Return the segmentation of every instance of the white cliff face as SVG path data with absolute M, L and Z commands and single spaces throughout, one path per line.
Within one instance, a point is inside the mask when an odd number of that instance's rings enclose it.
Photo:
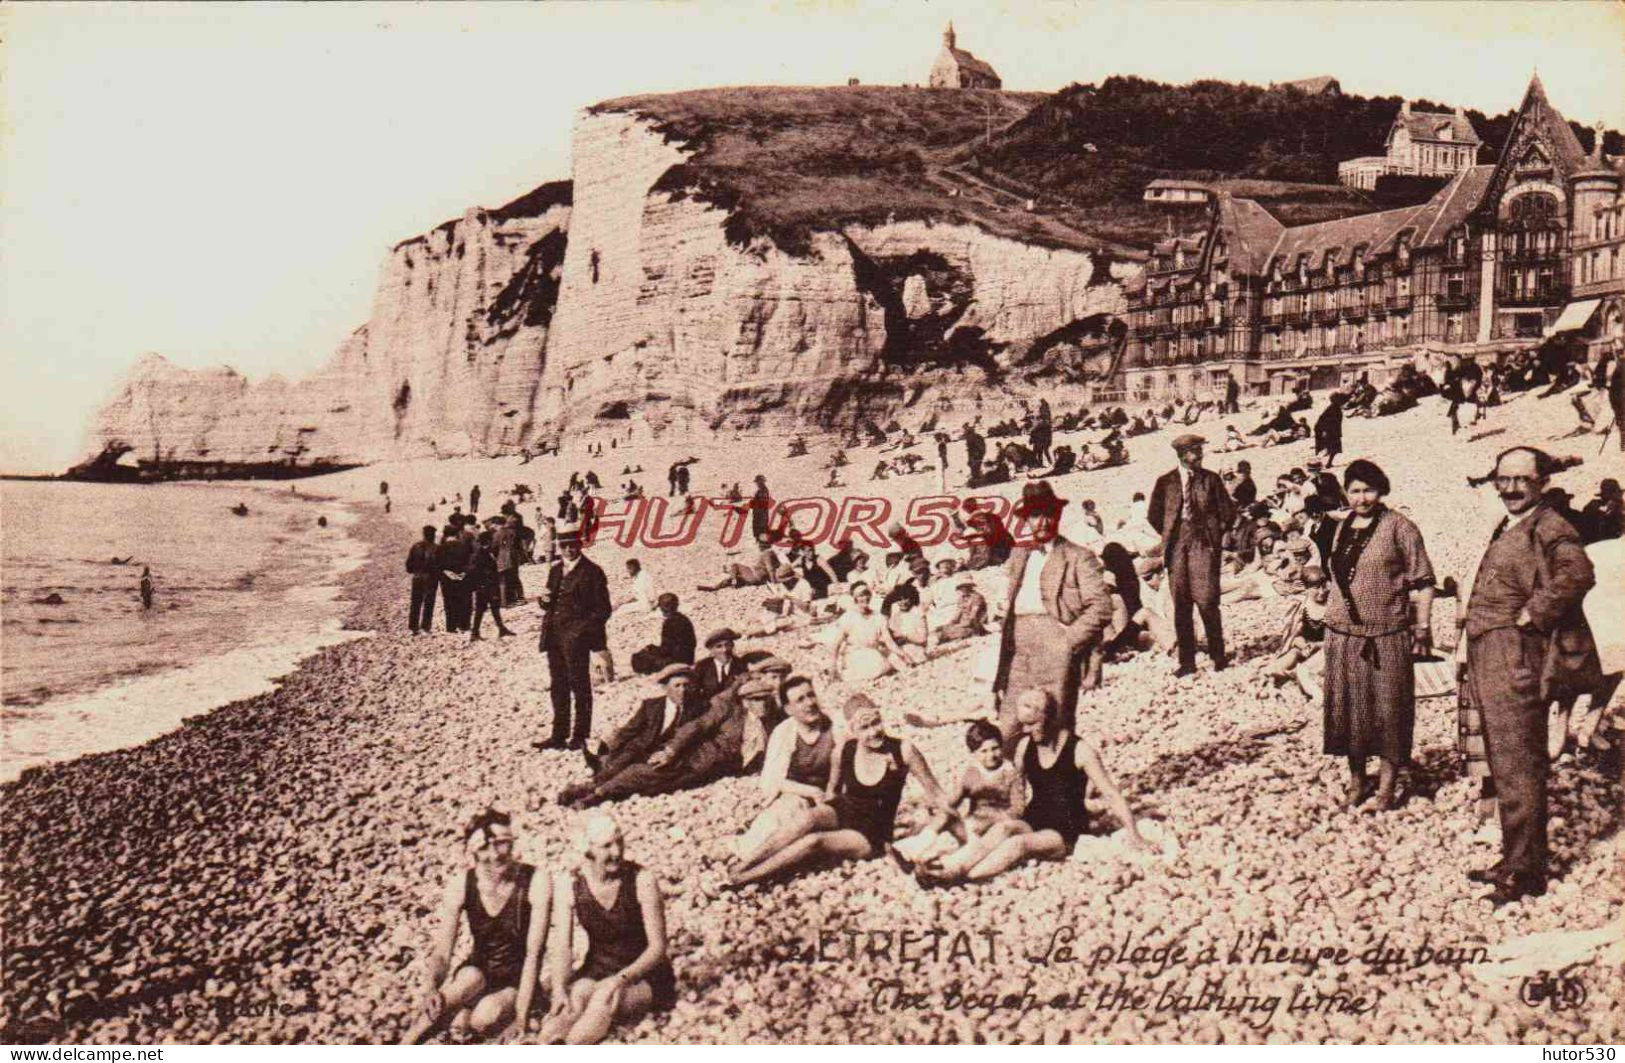
M 559 267 L 563 259 L 570 207 L 554 206 L 538 217 L 502 220 L 482 211 L 470 211 L 463 219 L 396 247 L 383 268 L 369 324 L 360 400 L 364 418 L 361 454 L 367 458 L 514 452 L 532 437 L 531 415 L 543 367 Z
M 1127 311 L 1121 283 L 1137 272 L 1138 266 L 1099 263 L 1088 253 L 1030 245 L 991 235 L 970 225 L 939 225 L 924 221 L 906 221 L 869 228 L 847 227 L 844 234 L 867 256 L 905 274 L 901 292 L 909 318 L 923 317 L 922 289 L 939 315 L 953 302 L 963 302 L 964 310 L 949 327 L 949 331 L 975 328 L 1001 349 L 1019 352 L 1037 340 L 1073 322 L 1103 314 L 1117 316 Z M 910 259 L 924 268 L 910 273 Z M 954 291 L 968 285 L 955 301 Z
M 542 439 L 588 429 L 600 419 L 638 416 L 653 424 L 753 424 L 776 418 L 843 423 L 859 408 L 871 414 L 905 401 L 905 386 L 979 388 L 980 373 L 911 377 L 892 370 L 971 365 L 1003 370 L 1061 344 L 1085 342 L 1125 309 L 1122 284 L 1137 267 L 1102 263 L 1089 253 L 1035 246 L 989 234 L 971 225 L 907 221 L 813 231 L 804 254 L 788 254 L 763 237 L 742 246 L 729 240 L 729 211 L 684 187 L 688 154 L 634 114 L 583 114 L 575 131 L 573 183 L 546 186 L 495 212 L 478 209 L 393 249 L 381 269 L 371 317 L 318 373 L 300 382 L 249 382 L 228 369 L 187 372 L 155 358 L 143 361 L 95 422 L 92 449 L 126 443 L 137 457 L 164 460 L 351 462 L 411 457 L 509 453 Z
M 477 210 L 393 249 L 381 269 L 371 317 L 316 374 L 292 384 L 275 377 L 254 384 L 228 368 L 186 371 L 154 355 L 143 359 L 99 415 L 91 433 L 92 452 L 110 444 L 128 444 L 137 460 L 246 462 L 357 462 L 399 457 L 508 452 L 529 441 L 570 214 L 567 194 L 534 217 Z
M 891 362 L 904 365 L 965 348 L 1006 362 L 1046 336 L 1083 319 L 1123 312 L 1122 266 L 1102 267 L 1089 254 L 1036 247 L 990 235 L 972 226 L 909 222 L 813 233 L 809 256 L 789 256 L 764 239 L 739 247 L 726 237 L 727 212 L 677 191 L 654 190 L 664 175 L 689 157 L 640 117 L 614 112 L 585 115 L 577 124 L 573 148 L 574 212 L 538 419 L 570 431 L 638 409 L 653 420 L 751 421 L 770 412 L 801 418 L 832 412 Z
M 762 242 L 744 250 L 727 242 L 725 212 L 694 199 L 650 189 L 668 170 L 686 158 L 639 120 L 624 114 L 588 115 L 578 123 L 574 145 L 573 185 L 578 189 L 545 380 L 541 417 L 569 430 L 637 408 L 654 423 L 693 416 L 709 420 L 725 409 L 744 415 L 762 407 L 807 407 L 837 380 L 871 371 L 884 327 L 877 306 L 853 286 L 851 254 L 835 234 L 817 234 L 811 258 L 791 257 Z

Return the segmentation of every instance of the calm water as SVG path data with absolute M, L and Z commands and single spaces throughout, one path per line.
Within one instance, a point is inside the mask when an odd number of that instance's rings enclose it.
M 340 506 L 294 495 L 287 488 L 181 484 L 149 486 L 0 482 L 4 562 L 0 585 L 4 656 L 0 668 L 3 738 L 0 778 L 12 778 L 25 765 L 134 744 L 170 730 L 185 717 L 263 689 L 314 649 L 339 639 L 335 576 L 364 555 L 343 530 L 352 518 Z M 138 591 L 143 564 L 151 568 L 156 595 L 152 610 L 143 610 Z M 249 506 L 247 517 L 230 512 L 239 501 Z

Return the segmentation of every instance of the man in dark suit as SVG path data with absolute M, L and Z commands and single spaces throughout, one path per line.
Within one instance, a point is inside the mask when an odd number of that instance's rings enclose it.
M 667 662 L 674 663 L 693 664 L 695 657 L 696 637 L 693 625 L 689 618 L 679 611 L 679 600 L 676 594 L 669 592 L 659 594 L 657 605 L 662 617 L 661 637 L 659 647 L 661 655 Z
M 969 470 L 968 485 L 975 486 L 980 479 L 982 474 L 982 465 L 985 459 L 987 446 L 985 438 L 977 430 L 974 424 L 965 426 L 963 437 L 967 453 L 967 463 Z
M 644 764 L 668 743 L 681 727 L 701 715 L 705 706 L 694 696 L 693 673 L 691 666 L 673 663 L 666 666 L 653 678 L 663 689 L 662 695 L 644 699 L 628 720 L 607 741 L 595 743 L 596 749 L 584 749 L 586 760 L 593 774 L 590 781 L 565 787 L 557 797 L 561 805 L 572 807 L 586 795 L 634 765 Z
M 1048 481 L 1024 484 L 1023 496 L 1011 513 L 1023 529 L 1005 564 L 1008 587 L 999 644 L 999 659 L 993 687 L 997 701 L 1000 731 L 1012 743 L 1020 727 L 1015 715 L 1018 698 L 1029 688 L 1044 688 L 1059 708 L 1062 727 L 1073 729 L 1079 692 L 1099 685 L 1102 633 L 1112 617 L 1112 602 L 1099 559 L 1091 551 L 1060 536 L 1057 528 L 1065 501 L 1056 497 Z
M 437 545 L 435 555 L 435 568 L 439 576 L 447 632 L 463 632 L 469 629 L 469 610 L 470 596 L 463 583 L 472 551 L 461 535 L 460 527 L 454 522 L 447 525 L 442 531 L 441 542 Z
M 1594 570 L 1575 529 L 1541 501 L 1555 463 L 1541 451 L 1521 446 L 1504 452 L 1497 460 L 1493 482 L 1509 514 L 1497 528 L 1477 570 L 1465 618 L 1467 681 L 1482 715 L 1485 744 L 1497 796 L 1502 830 L 1502 859 L 1491 868 L 1469 872 L 1469 880 L 1493 885 L 1492 900 L 1497 906 L 1545 893 L 1547 872 L 1547 705 L 1551 699 L 1572 695 L 1600 676 L 1595 649 L 1580 609 L 1585 594 L 1595 583 Z
M 1178 650 L 1178 677 L 1194 674 L 1196 643 L 1192 607 L 1201 613 L 1209 654 L 1217 671 L 1227 664 L 1219 606 L 1220 586 L 1219 577 L 1223 537 L 1234 516 L 1234 505 L 1219 475 L 1202 467 L 1204 438 L 1186 433 L 1172 441 L 1180 465 L 1157 480 L 1148 505 L 1148 521 L 1162 535 L 1167 576 L 1170 581 Z
M 592 652 L 606 645 L 605 625 L 612 611 L 606 576 L 601 567 L 583 556 L 580 529 L 561 524 L 556 537 L 561 563 L 550 567 L 546 590 L 539 600 L 544 616 L 540 648 L 547 654 L 553 712 L 551 739 L 536 746 L 545 749 L 584 749 L 591 730 L 593 697 L 590 663 Z
M 1250 462 L 1243 460 L 1237 463 L 1235 481 L 1230 487 L 1231 498 L 1237 507 L 1245 508 L 1252 505 L 1257 499 L 1257 486 L 1252 477 Z
M 747 672 L 747 666 L 733 654 L 739 635 L 731 629 L 725 627 L 713 631 L 706 636 L 705 645 L 710 655 L 709 659 L 700 661 L 695 667 L 694 683 L 697 696 L 702 703 L 708 703 L 718 693 Z
M 431 633 L 435 598 L 439 583 L 439 572 L 436 560 L 435 528 L 431 525 L 422 527 L 422 539 L 412 546 L 406 559 L 405 567 L 411 578 L 409 613 L 409 628 L 412 634 Z
M 715 697 L 704 711 L 680 725 L 644 760 L 629 762 L 614 773 L 601 772 L 588 787 L 575 788 L 570 794 L 572 807 L 581 808 L 634 795 L 652 796 L 702 786 L 721 778 L 749 774 L 760 769 L 773 728 L 784 718 L 779 706 L 779 685 L 790 672 L 789 664 L 771 655 L 750 667 L 750 673 Z

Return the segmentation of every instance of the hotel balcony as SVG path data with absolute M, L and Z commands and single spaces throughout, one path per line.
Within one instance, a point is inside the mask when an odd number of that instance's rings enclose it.
M 1531 292 L 1511 293 L 1497 293 L 1496 302 L 1498 306 L 1540 308 L 1555 306 L 1565 302 L 1568 296 L 1567 286 L 1552 286 Z
M 1567 252 L 1564 248 L 1552 249 L 1525 248 L 1504 251 L 1501 256 L 1501 261 L 1505 263 L 1531 264 L 1548 263 L 1556 264 L 1565 261 L 1567 257 Z
M 1407 311 L 1411 309 L 1412 301 L 1412 296 L 1408 295 L 1391 295 L 1386 298 L 1386 305 L 1388 310 L 1393 311 Z
M 1442 311 L 1453 311 L 1470 309 L 1472 299 L 1466 293 L 1452 294 L 1447 293 L 1438 296 L 1436 300 L 1437 308 Z

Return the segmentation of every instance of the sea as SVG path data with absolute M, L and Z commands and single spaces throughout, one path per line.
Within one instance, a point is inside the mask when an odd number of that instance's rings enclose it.
M 346 532 L 355 519 L 345 506 L 290 486 L 232 483 L 128 485 L 0 480 L 0 781 L 11 781 L 28 766 L 137 745 L 177 728 L 186 718 L 268 690 L 310 653 L 360 634 L 343 630 L 338 577 L 366 559 L 365 546 Z M 144 609 L 138 589 L 144 567 L 150 570 L 154 593 L 152 608 Z

